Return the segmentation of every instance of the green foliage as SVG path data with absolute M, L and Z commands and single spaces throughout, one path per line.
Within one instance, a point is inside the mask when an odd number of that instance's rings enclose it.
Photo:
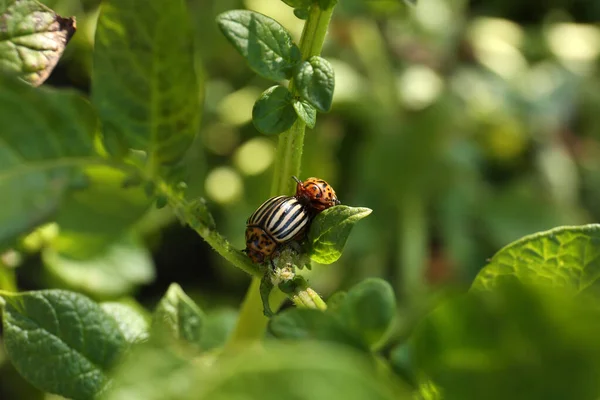
M 193 363 L 187 362 L 182 355 L 167 347 L 149 346 L 140 347 L 116 370 L 114 383 L 102 399 L 113 400 L 136 398 L 153 399 L 175 398 L 180 399 L 212 399 L 249 398 L 280 399 L 285 398 L 312 399 L 347 399 L 351 400 L 368 399 L 410 399 L 410 393 L 395 379 L 378 374 L 369 361 L 361 356 L 349 351 L 313 343 L 303 343 L 295 345 L 282 345 L 271 343 L 262 348 L 248 348 L 236 354 L 222 357 L 219 362 L 211 366 L 208 359 Z
M 0 246 L 5 245 L 18 235 L 27 232 L 47 220 L 58 207 L 61 200 L 78 181 L 80 176 L 77 172 L 79 168 L 101 163 L 102 159 L 94 152 L 93 139 L 97 126 L 97 119 L 89 103 L 80 96 L 70 91 L 58 91 L 50 89 L 34 89 L 25 84 L 0 76 L 0 119 L 3 124 L 0 145 L 0 191 L 5 194 L 0 211 Z
M 393 320 L 396 314 L 396 299 L 391 285 L 386 281 L 379 279 L 372 278 L 363 281 L 352 288 L 344 295 L 343 299 L 336 304 L 335 311 L 349 328 L 350 329 L 359 333 L 364 342 L 372 348 L 382 343 L 390 329 Z
M 444 303 L 423 320 L 413 335 L 412 356 L 415 368 L 430 377 L 441 389 L 444 399 L 456 399 L 557 398 L 595 398 L 600 391 L 597 380 L 593 379 L 600 369 L 598 337 L 600 327 L 597 310 L 592 310 L 589 304 L 574 301 L 559 292 L 541 291 L 521 285 L 510 284 L 506 282 L 490 291 L 475 291 L 459 298 Z
M 578 227 L 562 227 L 525 237 L 507 246 L 501 250 L 491 259 L 489 264 L 481 270 L 473 284 L 474 289 L 490 290 L 506 279 L 515 278 L 527 284 L 542 284 L 554 288 L 561 289 L 574 294 L 585 293 L 598 295 L 598 279 L 600 275 L 600 225 L 594 224 Z
M 293 99 L 293 105 L 294 109 L 298 117 L 304 121 L 307 126 L 312 129 L 316 123 L 316 117 L 317 111 L 308 101 L 299 99 Z
M 386 335 L 389 331 L 396 312 L 396 299 L 392 289 L 388 283 L 380 279 L 371 278 L 359 283 L 346 293 L 338 294 L 329 305 L 329 309 L 325 312 L 297 308 L 284 311 L 272 318 L 269 326 L 272 333 L 277 337 L 283 339 L 329 341 L 350 346 L 363 351 L 368 351 L 382 345 Z
M 330 264 L 338 260 L 341 255 L 347 239 L 355 223 L 369 215 L 373 211 L 367 208 L 351 207 L 342 205 L 330 208 L 320 213 L 311 224 L 308 239 L 311 247 L 310 254 L 313 260 L 322 264 Z
M 250 68 L 260 75 L 269 80 L 278 81 L 290 78 L 294 67 L 300 62 L 301 56 L 299 48 L 294 44 L 291 36 L 285 28 L 273 19 L 255 12 L 243 10 L 234 10 L 220 14 L 217 18 L 218 25 L 222 32 L 236 49 L 247 61 Z
M 160 166 L 180 162 L 198 131 L 200 111 L 200 86 L 195 71 L 193 52 L 194 48 L 191 25 L 184 1 L 158 0 L 149 4 L 142 0 L 126 1 L 103 1 L 96 31 L 92 83 L 92 99 L 103 125 L 103 135 L 105 146 L 113 155 L 124 155 L 129 148 L 146 151 L 145 164 L 151 174 L 157 174 Z
M 107 382 L 107 372 L 116 362 L 126 344 L 126 339 L 114 318 L 104 312 L 101 307 L 84 296 L 69 292 L 57 290 L 36 291 L 17 294 L 2 293 L 3 307 L 3 335 L 7 353 L 18 372 L 39 389 L 76 399 L 90 399 L 102 390 Z
M 44 263 L 49 273 L 54 278 L 64 287 L 72 289 L 77 289 L 97 298 L 115 298 L 128 294 L 139 285 L 150 283 L 155 277 L 154 267 L 148 250 L 139 241 L 129 237 L 124 237 L 119 241 L 115 241 L 101 252 L 85 258 L 78 259 L 62 254 L 51 247 L 45 248 L 42 254 Z M 86 242 L 73 242 L 83 246 Z
M 254 105 L 252 112 L 252 121 L 257 130 L 264 134 L 271 135 L 282 133 L 287 130 L 293 125 L 297 118 L 296 112 L 292 102 L 292 95 L 288 89 L 282 86 L 276 85 L 264 91 Z
M 330 112 L 335 84 L 334 70 L 330 63 L 326 60 L 317 56 L 313 56 L 301 64 L 296 70 L 294 76 L 294 81 L 298 90 L 302 97 L 319 111 L 324 112 Z
M 58 62 L 64 51 L 67 44 L 75 32 L 75 22 L 73 18 L 63 18 L 47 7 L 34 0 L 4 0 L 0 5 L 0 71 L 20 78 L 36 86 L 42 84 L 50 74 Z
M 105 302 L 100 304 L 103 311 L 115 320 L 122 335 L 128 343 L 132 344 L 142 342 L 148 339 L 149 335 L 149 324 L 145 317 L 137 310 L 132 306 L 124 303 L 114 302 Z
M 186 295 L 178 284 L 173 283 L 158 304 L 153 315 L 153 329 L 161 335 L 166 333 L 176 339 L 181 340 L 194 346 L 199 346 L 205 321 L 205 315 L 195 303 Z

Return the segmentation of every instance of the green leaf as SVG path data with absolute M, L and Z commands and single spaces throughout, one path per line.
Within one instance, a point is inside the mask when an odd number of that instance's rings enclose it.
M 297 116 L 301 118 L 305 122 L 308 127 L 312 129 L 316 123 L 316 118 L 317 112 L 315 108 L 309 103 L 305 100 L 301 100 L 295 99 L 293 102 L 294 111 L 295 109 Z
M 63 196 L 77 179 L 79 167 L 102 163 L 102 159 L 95 154 L 93 143 L 93 136 L 98 123 L 90 104 L 74 92 L 50 90 L 46 88 L 33 88 L 26 84 L 0 76 L 0 120 L 2 124 L 0 131 L 0 193 L 5 193 L 0 210 L 0 244 L 5 244 L 17 235 L 24 233 L 47 221 L 59 205 Z
M 275 81 L 279 81 L 290 78 L 294 67 L 301 61 L 301 54 L 299 48 L 294 44 L 290 33 L 281 25 L 271 18 L 256 12 L 245 10 L 233 10 L 220 14 L 217 18 L 218 26 L 226 37 L 241 55 L 246 58 L 251 69 L 263 77 Z
M 104 0 L 102 4 L 96 31 L 92 80 L 92 100 L 102 120 L 105 145 L 112 154 L 121 155 L 129 148 L 146 151 L 151 170 L 155 173 L 160 165 L 170 164 L 180 161 L 190 146 L 198 130 L 201 107 L 201 86 L 195 72 L 193 34 L 184 0 L 154 0 L 150 3 L 144 0 Z
M 342 319 L 345 325 L 355 332 L 357 332 L 371 348 L 376 348 L 382 343 L 390 329 L 396 313 L 396 299 L 391 285 L 387 282 L 378 278 L 371 278 L 363 281 L 352 288 L 347 293 L 338 306 L 336 312 Z
M 204 350 L 212 350 L 224 346 L 230 335 L 233 331 L 237 323 L 238 317 L 238 313 L 236 310 L 228 309 L 223 309 L 208 314 L 205 320 L 201 340 L 201 348 Z
M 74 399 L 91 399 L 103 389 L 108 381 L 106 373 L 116 362 L 127 343 L 114 319 L 101 310 L 99 305 L 84 296 L 75 293 L 59 290 L 45 290 L 16 294 L 1 293 L 5 303 L 3 310 L 3 337 L 7 353 L 13 364 L 22 376 L 39 389 Z
M 365 351 L 369 350 L 368 346 L 357 333 L 349 329 L 343 323 L 336 315 L 329 313 L 324 313 L 319 310 L 295 308 L 291 308 L 280 313 L 271 318 L 269 325 L 270 332 L 277 338 L 289 340 L 313 340 L 333 342 L 343 344 Z
M 65 198 L 55 220 L 60 225 L 60 234 L 51 247 L 63 255 L 71 258 L 85 260 L 90 258 L 101 257 L 108 251 L 107 247 L 122 238 L 125 234 L 149 209 L 150 202 L 141 187 L 122 188 L 122 184 L 127 175 L 121 171 L 103 166 L 87 167 L 84 171 L 88 181 L 87 188 L 70 192 Z
M 299 19 L 304 20 L 308 19 L 309 13 L 309 9 L 307 8 L 297 8 L 293 10 L 294 15 Z
M 205 317 L 201 309 L 187 296 L 178 284 L 172 283 L 166 293 L 160 301 L 155 310 L 153 316 L 153 330 L 160 333 L 166 333 L 172 337 L 188 343 L 199 348 Z
M 473 284 L 473 289 L 488 290 L 494 288 L 498 283 L 507 278 L 515 277 L 522 282 L 529 284 L 537 284 L 557 288 L 566 289 L 574 294 L 582 292 L 592 293 L 596 296 L 600 295 L 600 225 L 593 224 L 579 227 L 562 227 L 525 237 L 501 249 L 479 273 Z
M 211 357 L 202 356 L 195 362 L 186 362 L 180 354 L 174 354 L 173 349 L 147 346 L 140 347 L 138 352 L 115 371 L 114 382 L 102 400 L 128 400 L 133 399 L 156 400 L 162 399 L 195 400 L 259 399 L 268 400 L 295 399 L 395 400 L 412 399 L 410 392 L 393 377 L 378 373 L 371 360 L 354 352 L 333 346 L 323 346 L 316 343 L 300 343 L 292 345 L 283 345 L 271 342 L 258 346 L 249 346 L 231 354 L 223 354 L 216 363 Z
M 270 88 L 263 92 L 254 105 L 252 112 L 252 118 L 254 126 L 262 133 L 268 135 L 273 135 L 281 133 L 287 130 L 293 125 L 297 118 L 296 112 L 292 103 L 293 97 L 287 88 L 277 85 Z
M 270 306 L 269 298 L 274 286 L 272 281 L 270 277 L 270 274 L 266 273 L 262 278 L 260 284 L 260 295 L 263 306 L 263 314 L 267 317 L 272 317 L 273 313 Z
M 100 304 L 103 311 L 115 320 L 122 335 L 128 343 L 132 344 L 144 341 L 149 338 L 149 325 L 144 316 L 131 306 L 117 302 L 105 302 Z
M 341 205 L 332 207 L 320 213 L 314 220 L 311 225 L 308 238 L 311 247 L 310 249 L 311 259 L 322 264 L 331 264 L 340 258 L 347 239 L 355 223 L 361 219 L 369 215 L 373 210 L 361 207 L 352 207 Z
M 317 109 L 322 112 L 328 112 L 331 108 L 335 83 L 335 77 L 333 68 L 328 61 L 318 56 L 313 56 L 301 64 L 295 73 L 294 80 L 295 85 L 301 96 Z
M 4 2 L 5 7 L 0 7 L 0 71 L 19 77 L 35 86 L 41 85 L 48 77 L 58 62 L 63 53 L 66 46 L 76 30 L 74 18 L 63 18 L 47 7 L 34 0 L 10 0 Z
M 411 356 L 414 368 L 420 375 L 431 379 L 441 392 L 443 399 L 480 400 L 502 400 L 514 398 L 529 399 L 595 399 L 600 392 L 600 382 L 591 378 L 600 374 L 600 315 L 594 305 L 584 301 L 577 301 L 559 289 L 542 290 L 506 281 L 491 291 L 476 291 L 444 303 L 427 316 L 415 330 L 411 339 Z
M 43 255 L 44 264 L 52 277 L 59 280 L 61 285 L 69 289 L 82 291 L 95 297 L 108 298 L 115 298 L 129 293 L 139 285 L 153 282 L 155 275 L 154 267 L 150 252 L 147 248 L 131 237 L 125 237 L 105 248 L 103 252 L 86 259 L 74 259 L 66 255 L 61 254 L 50 247 L 44 250 Z
M 100 396 L 100 400 L 131 400 L 135 399 L 152 400 L 180 400 L 197 398 L 194 393 L 190 391 L 196 379 L 195 374 L 196 370 L 189 359 L 189 354 L 178 351 L 177 347 L 150 339 L 151 341 L 134 346 L 132 350 L 116 368 L 111 371 L 112 385 Z

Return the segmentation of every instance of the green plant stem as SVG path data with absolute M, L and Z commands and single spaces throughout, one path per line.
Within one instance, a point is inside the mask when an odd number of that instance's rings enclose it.
M 295 184 L 291 176 L 299 176 L 301 164 L 305 130 L 305 123 L 299 119 L 288 131 L 280 135 L 275 158 L 273 179 L 271 189 L 272 196 L 288 193 L 292 193 Z M 238 322 L 230 340 L 230 345 L 243 340 L 259 340 L 263 336 L 267 326 L 268 320 L 263 314 L 259 288 L 260 284 L 260 278 L 254 277 L 243 301 Z M 333 7 L 324 11 L 314 3 L 311 8 L 303 30 L 300 42 L 300 49 L 304 60 L 321 53 L 322 48 L 333 11 Z M 284 298 L 279 291 L 274 291 L 271 296 L 272 308 L 276 311 Z M 292 94 L 296 95 L 292 79 L 289 87 Z
M 410 301 L 423 291 L 425 287 L 425 275 L 426 263 L 428 258 L 427 249 L 427 220 L 425 206 L 422 198 L 419 192 L 407 192 L 405 196 L 400 203 L 399 218 L 399 229 L 400 233 L 398 249 L 398 265 L 400 269 L 398 276 L 397 288 L 402 288 L 403 295 Z

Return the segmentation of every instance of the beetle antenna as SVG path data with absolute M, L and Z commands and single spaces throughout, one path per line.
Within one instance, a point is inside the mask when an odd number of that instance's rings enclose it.
M 293 179 L 299 184 L 303 183 L 295 176 L 292 176 Z

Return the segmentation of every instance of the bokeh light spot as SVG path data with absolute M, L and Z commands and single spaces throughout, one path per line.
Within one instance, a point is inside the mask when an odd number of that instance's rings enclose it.
M 231 203 L 240 198 L 243 191 L 243 186 L 241 177 L 232 167 L 217 167 L 208 173 L 205 183 L 205 188 L 207 196 L 214 201 L 221 204 L 226 204 Z
M 259 137 L 248 141 L 238 148 L 234 156 L 234 160 L 236 165 L 241 172 L 247 175 L 257 175 L 263 172 L 272 164 L 274 156 L 274 144 L 268 139 Z

